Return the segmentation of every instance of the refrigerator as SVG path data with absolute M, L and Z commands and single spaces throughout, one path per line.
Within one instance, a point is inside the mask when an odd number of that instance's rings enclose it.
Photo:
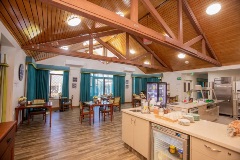
M 232 78 L 230 77 L 219 77 L 214 79 L 214 89 L 216 96 L 218 100 L 223 100 L 222 102 L 218 103 L 219 107 L 219 113 L 221 114 L 233 116 L 233 89 Z
M 190 137 L 189 135 L 182 133 L 166 127 L 162 126 L 158 124 L 153 123 L 151 124 L 152 132 L 151 137 L 152 141 L 151 154 L 151 160 L 189 160 L 190 158 L 190 148 L 190 140 L 189 142 Z
M 147 100 L 150 100 L 152 98 L 157 102 L 161 102 L 162 105 L 166 105 L 167 101 L 167 83 L 165 82 L 148 82 L 147 85 Z

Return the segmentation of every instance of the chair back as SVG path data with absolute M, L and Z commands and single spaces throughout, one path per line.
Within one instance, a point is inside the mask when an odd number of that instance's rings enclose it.
M 114 104 L 120 104 L 121 97 L 114 97 L 113 105 Z
M 84 109 L 83 108 L 83 103 L 81 101 L 79 102 L 80 110 Z
M 32 104 L 44 104 L 45 102 L 45 100 L 43 99 L 34 99 L 32 102 Z

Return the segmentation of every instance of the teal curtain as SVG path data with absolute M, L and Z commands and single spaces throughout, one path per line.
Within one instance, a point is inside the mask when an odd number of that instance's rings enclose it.
M 69 99 L 69 72 L 68 71 L 64 71 L 63 75 L 63 79 L 62 92 L 62 97 L 68 97 Z
M 80 88 L 80 99 L 82 102 L 89 101 L 91 100 L 90 95 L 90 73 L 81 73 L 81 77 Z
M 147 90 L 147 81 L 148 83 L 147 78 L 141 78 L 141 91 L 144 91 L 145 94 Z
M 139 77 L 135 77 L 134 80 L 134 92 L 132 93 L 139 94 L 140 94 L 142 88 L 141 83 L 141 78 Z
M 36 98 L 39 99 L 45 99 L 46 102 L 50 101 L 49 100 L 49 70 L 37 70 L 36 75 Z
M 27 101 L 31 101 L 35 99 L 36 99 L 36 72 L 37 72 L 35 67 L 31 64 L 28 64 L 28 68 L 27 83 Z
M 113 95 L 116 97 L 120 96 L 121 98 L 121 103 L 124 103 L 125 101 L 125 76 L 121 76 L 115 75 L 113 77 Z
M 147 88 L 147 82 L 159 82 L 159 78 L 157 77 L 146 78 L 138 77 L 133 77 L 133 85 L 134 85 L 133 89 L 133 93 L 138 94 L 140 94 L 141 90 L 142 91 L 146 92 Z

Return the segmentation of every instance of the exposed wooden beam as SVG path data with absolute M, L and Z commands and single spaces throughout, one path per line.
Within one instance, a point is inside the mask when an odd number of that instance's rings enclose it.
M 194 44 L 199 41 L 203 38 L 202 35 L 200 35 L 192 39 L 185 43 L 184 42 L 184 46 L 188 46 L 188 47 Z
M 100 37 L 109 36 L 122 33 L 124 32 L 116 29 L 112 30 L 103 32 L 94 33 L 87 35 L 80 36 L 64 39 L 49 42 L 40 44 L 41 45 L 58 46 L 58 47 L 70 45 L 83 42 L 95 37 Z M 33 45 L 29 45 L 30 48 Z
M 205 54 L 206 54 L 206 44 L 204 39 L 202 39 L 202 53 Z
M 163 66 L 167 68 L 171 68 L 167 66 L 166 63 L 161 60 L 158 56 L 158 55 L 155 54 L 148 46 L 143 43 L 142 39 L 133 35 L 132 36 L 145 50 L 153 55 L 156 60 Z
M 93 54 L 93 39 L 92 37 L 89 41 L 89 54 Z
M 99 38 L 95 38 L 96 42 L 97 41 L 106 48 L 110 51 L 120 59 L 126 59 L 123 55 L 116 50 L 111 46 L 103 41 Z
M 138 22 L 138 0 L 131 0 L 131 4 L 130 15 L 130 20 L 135 21 L 133 22 Z
M 132 61 L 140 60 L 141 59 L 149 55 L 151 53 L 146 53 L 141 55 L 140 55 L 136 57 L 129 59 Z
M 183 8 L 186 14 L 190 20 L 191 23 L 199 35 L 202 35 L 206 43 L 207 47 L 209 50 L 211 55 L 217 60 L 218 60 L 218 59 L 208 40 L 205 35 L 199 23 L 192 10 L 187 1 L 188 0 L 183 0 Z
M 145 7 L 151 14 L 158 23 L 162 26 L 164 30 L 171 38 L 176 39 L 175 35 L 174 34 L 164 20 L 159 14 L 155 8 L 150 1 L 151 0 L 141 0 L 142 3 Z
M 86 53 L 80 52 L 70 51 L 57 48 L 49 46 L 41 46 L 38 48 L 37 49 L 37 45 L 33 45 L 33 47 L 22 47 L 22 49 L 27 50 L 36 51 L 38 52 L 53 53 L 60 55 L 75 57 L 88 59 L 99 60 L 111 62 L 123 64 L 133 65 L 133 66 L 149 68 L 154 69 L 161 71 L 169 71 L 169 70 L 161 66 L 151 65 L 147 65 L 141 64 L 138 62 L 134 62 L 129 60 L 123 59 L 119 59 L 115 57 L 110 57 L 95 55 L 94 54 L 92 55 Z
M 192 56 L 213 64 L 217 66 L 221 66 L 220 62 L 210 57 L 199 55 L 183 46 L 183 44 L 177 42 L 173 39 L 168 37 L 163 36 L 162 34 L 155 31 L 151 29 L 133 21 L 127 18 L 118 16 L 118 15 L 113 12 L 106 9 L 90 2 L 89 1 L 67 0 L 40 0 L 46 3 L 68 11 L 72 13 L 80 15 L 98 22 L 103 23 L 110 26 L 114 28 L 116 28 L 137 36 L 148 39 L 157 43 L 159 43 L 175 49 Z
M 129 35 L 130 34 L 126 33 L 126 58 L 129 59 Z
M 178 0 L 178 41 L 179 39 L 180 43 L 183 43 L 183 26 L 182 11 L 182 0 Z

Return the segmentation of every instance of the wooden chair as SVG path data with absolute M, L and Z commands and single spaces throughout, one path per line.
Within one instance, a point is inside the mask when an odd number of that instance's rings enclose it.
M 72 95 L 71 99 L 69 99 L 66 97 L 59 97 L 59 107 L 61 112 L 62 110 L 62 112 L 66 110 L 69 110 L 70 107 L 72 110 L 72 101 L 73 97 Z
M 34 115 L 37 115 L 42 114 L 43 116 L 43 121 L 44 119 L 46 124 L 46 109 L 38 108 L 34 109 L 29 111 L 28 120 L 28 125 L 30 121 L 29 119 L 31 118 L 33 122 Z M 45 102 L 45 100 L 43 99 L 36 99 L 32 101 L 31 105 L 43 105 Z
M 80 100 L 79 106 L 80 104 L 80 113 L 79 122 L 80 120 L 82 125 L 82 120 L 84 119 L 85 115 L 89 115 L 88 116 L 91 114 L 93 118 L 93 124 L 94 122 L 94 112 L 93 108 L 89 109 L 91 108 L 89 107 L 84 106 L 82 102 Z M 91 121 L 90 119 L 89 121 Z
M 100 107 L 99 108 L 99 122 L 100 120 L 101 113 L 104 118 L 104 122 L 105 120 L 106 115 L 110 116 L 108 115 L 112 114 L 112 107 L 111 107 L 107 105 L 106 106 Z
M 113 107 L 115 107 L 119 108 L 119 111 L 121 111 L 121 97 L 114 97 L 113 101 L 113 105 L 112 103 Z

